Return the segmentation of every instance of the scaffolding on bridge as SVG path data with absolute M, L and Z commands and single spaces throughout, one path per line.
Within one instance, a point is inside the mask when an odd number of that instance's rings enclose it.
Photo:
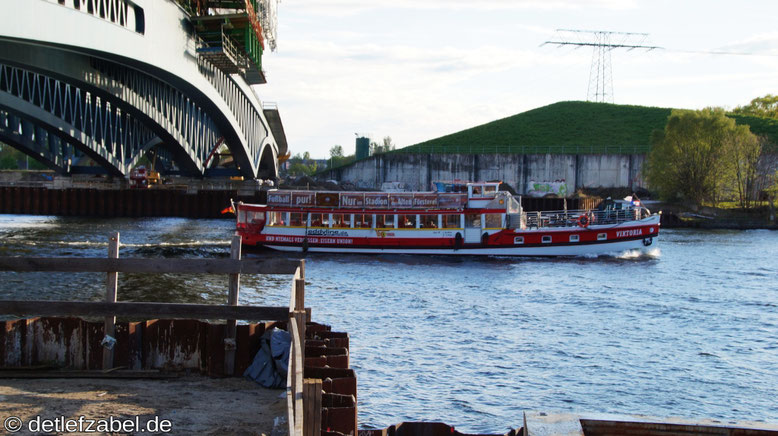
M 189 14 L 198 42 L 198 55 L 228 74 L 241 74 L 249 84 L 264 84 L 266 80 L 262 66 L 262 56 L 265 49 L 275 50 L 276 44 L 277 17 L 276 13 L 278 0 L 176 0 Z

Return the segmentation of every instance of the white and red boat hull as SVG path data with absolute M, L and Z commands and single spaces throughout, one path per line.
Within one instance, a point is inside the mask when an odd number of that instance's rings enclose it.
M 611 225 L 592 225 L 587 228 L 573 227 L 520 230 L 506 229 L 483 231 L 489 236 L 484 240 L 473 243 L 461 242 L 458 246 L 456 234 L 465 232 L 462 228 L 446 229 L 351 229 L 276 227 L 266 227 L 259 233 L 240 231 L 245 245 L 269 248 L 282 251 L 348 253 L 426 254 L 431 255 L 482 255 L 515 256 L 577 256 L 639 250 L 656 249 L 659 230 L 659 215 L 654 215 L 641 220 Z
M 481 182 L 458 186 L 467 191 L 414 193 L 353 193 L 297 191 L 269 191 L 267 205 L 237 204 L 237 230 L 245 246 L 269 248 L 284 251 L 347 253 L 383 253 L 449 255 L 551 256 L 575 256 L 649 249 L 654 248 L 660 227 L 660 216 L 633 204 L 609 204 L 595 211 L 588 210 L 533 212 L 523 212 L 519 202 L 509 194 L 498 190 L 498 182 Z

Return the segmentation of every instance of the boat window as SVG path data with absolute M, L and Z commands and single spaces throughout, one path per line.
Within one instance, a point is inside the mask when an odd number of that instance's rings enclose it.
M 268 216 L 269 226 L 283 226 L 286 224 L 285 223 L 283 219 L 283 213 L 281 212 L 268 212 Z
M 520 237 L 514 237 L 514 244 L 524 244 L 524 237 L 522 236 L 518 236 Z
M 376 228 L 394 228 L 394 215 L 376 215 Z
M 332 214 L 333 222 L 332 227 L 342 228 L 346 228 L 351 227 L 351 214 Z
M 552 237 L 549 235 L 545 235 L 543 236 L 542 237 L 542 243 L 551 243 L 552 241 Z
M 443 228 L 460 228 L 460 220 L 461 214 L 447 214 L 443 216 L 443 221 L 442 219 Z
M 237 214 L 237 222 L 240 223 L 246 223 L 246 211 L 241 209 L 238 209 Z
M 467 214 L 465 217 L 465 221 L 466 227 L 475 227 L 480 228 L 481 226 L 481 215 L 479 214 Z
M 416 214 L 399 214 L 398 217 L 398 228 L 416 228 Z
M 607 240 L 607 234 L 605 233 L 599 233 L 597 236 L 597 240 L 599 241 L 603 240 Z
M 263 212 L 250 211 L 246 211 L 246 218 L 247 222 L 253 224 L 257 224 L 263 222 L 265 219 L 265 213 Z
M 579 235 L 570 235 L 569 241 L 572 242 L 579 242 Z
M 501 214 L 485 214 L 485 228 L 502 228 L 502 218 Z
M 306 224 L 305 219 L 305 215 L 302 213 L 293 212 L 291 213 L 290 214 L 290 226 L 301 227 L 305 226 Z
M 420 228 L 437 228 L 438 226 L 438 215 L 421 215 L 421 219 Z
M 354 228 L 372 228 L 372 214 L 354 214 Z
M 484 193 L 487 194 L 493 194 L 497 192 L 497 186 L 495 185 L 485 185 L 484 188 Z
M 324 214 L 318 213 L 311 213 L 310 216 L 310 226 L 313 227 L 325 227 L 328 225 L 324 222 L 323 215 Z

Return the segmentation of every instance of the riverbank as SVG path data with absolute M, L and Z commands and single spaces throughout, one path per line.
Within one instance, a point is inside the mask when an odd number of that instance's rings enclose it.
M 767 206 L 758 207 L 748 211 L 743 211 L 739 209 L 725 208 L 701 207 L 694 209 L 680 205 L 665 203 L 658 203 L 650 208 L 654 210 L 662 210 L 661 224 L 663 228 L 725 229 L 736 230 L 746 230 L 761 229 L 778 230 L 778 224 L 774 219 L 771 223 L 769 210 Z

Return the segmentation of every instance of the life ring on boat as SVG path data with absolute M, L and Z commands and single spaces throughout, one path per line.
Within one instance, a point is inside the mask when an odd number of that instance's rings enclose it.
M 653 238 L 651 237 L 646 237 L 648 238 L 644 238 L 643 241 L 642 240 L 644 246 L 649 246 L 652 244 L 653 240 Z
M 582 215 L 580 215 L 577 221 L 578 226 L 583 228 L 587 228 L 590 225 L 591 221 L 587 213 Z
M 463 238 L 461 233 L 457 232 L 454 239 L 454 243 L 455 249 L 458 249 L 462 247 L 463 243 Z

